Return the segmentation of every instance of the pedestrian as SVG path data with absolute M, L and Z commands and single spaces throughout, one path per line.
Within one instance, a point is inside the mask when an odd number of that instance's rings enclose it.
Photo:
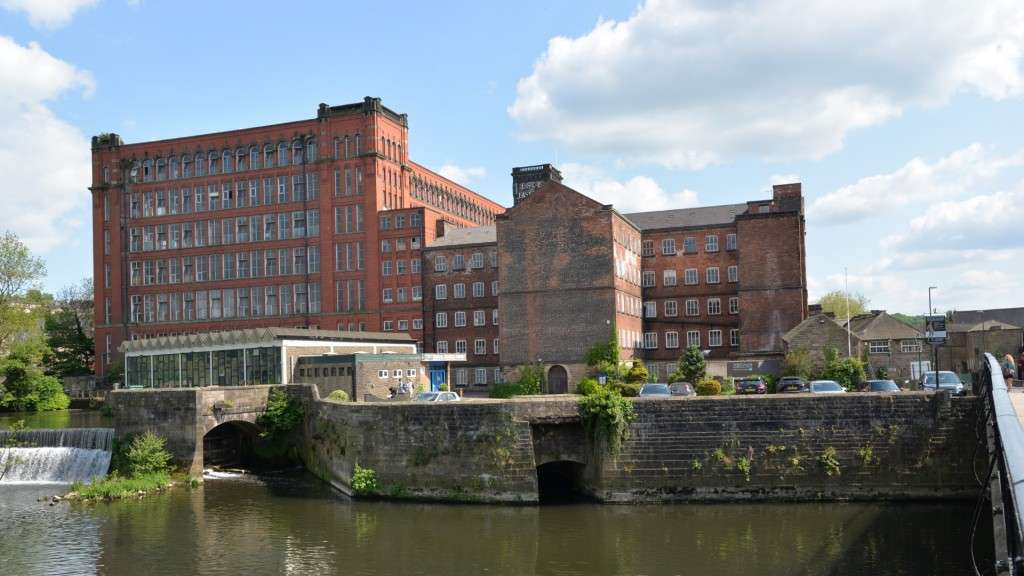
M 1012 387 L 1016 378 L 1017 373 L 1015 361 L 1012 355 L 1008 353 L 1004 357 L 1002 364 L 1003 375 L 1008 387 Z

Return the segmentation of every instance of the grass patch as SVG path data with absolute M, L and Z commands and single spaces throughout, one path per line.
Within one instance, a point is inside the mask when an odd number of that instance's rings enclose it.
M 77 482 L 72 485 L 72 491 L 64 498 L 78 500 L 112 500 L 142 496 L 155 492 L 161 492 L 172 486 L 174 483 L 170 474 L 165 472 L 156 472 L 128 478 L 115 475 L 88 484 Z

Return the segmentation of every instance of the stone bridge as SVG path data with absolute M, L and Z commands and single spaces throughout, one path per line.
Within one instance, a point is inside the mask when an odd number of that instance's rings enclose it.
M 974 459 L 986 451 L 976 449 L 977 398 L 928 393 L 817 395 L 801 394 L 736 397 L 635 399 L 636 417 L 618 454 L 596 451 L 584 431 L 577 412 L 578 396 L 544 396 L 503 400 L 476 400 L 453 403 L 334 403 L 320 400 L 314 386 L 292 385 L 281 387 L 305 403 L 305 422 L 298 439 L 301 457 L 308 469 L 349 495 L 355 466 L 375 470 L 378 496 L 461 501 L 536 502 L 550 495 L 578 494 L 604 501 L 634 501 L 767 499 L 782 500 L 944 498 L 975 497 Z M 272 386 L 115 391 L 111 396 L 118 438 L 151 430 L 165 437 L 178 462 L 197 475 L 214 450 L 224 448 L 210 441 L 231 428 L 254 436 Z
M 235 432 L 222 435 L 228 438 L 237 437 L 239 432 L 252 437 L 259 431 L 258 419 L 265 412 L 270 389 L 279 388 L 308 401 L 311 389 L 301 385 L 262 385 L 254 386 L 160 389 L 129 389 L 113 391 L 108 398 L 114 413 L 115 436 L 119 439 L 151 431 L 165 438 L 170 451 L 178 464 L 194 475 L 201 475 L 205 457 L 204 438 L 221 436 L 222 432 Z

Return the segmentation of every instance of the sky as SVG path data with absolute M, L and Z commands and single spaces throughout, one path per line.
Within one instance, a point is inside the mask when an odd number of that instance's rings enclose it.
M 566 184 L 626 212 L 733 203 L 770 197 L 771 184 L 800 181 L 805 195 L 807 272 L 811 300 L 845 285 L 868 298 L 870 308 L 924 314 L 930 285 L 938 311 L 1024 306 L 1024 4 L 1017 0 L 909 0 L 728 2 L 715 0 L 452 2 L 208 2 L 137 0 L 0 0 L 0 229 L 15 231 L 48 265 L 44 288 L 53 292 L 91 274 L 90 136 L 113 131 L 130 143 L 313 118 L 319 103 L 340 104 L 378 95 L 389 108 L 409 114 L 411 158 L 505 205 L 511 205 L 511 167 L 550 162 L 561 168 Z

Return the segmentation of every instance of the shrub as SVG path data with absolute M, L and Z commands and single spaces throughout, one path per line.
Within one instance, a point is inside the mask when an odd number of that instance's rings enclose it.
M 639 396 L 640 389 L 642 388 L 642 383 L 613 382 L 610 387 L 624 397 L 635 397 Z
M 697 346 L 689 346 L 680 359 L 678 365 L 678 369 L 670 377 L 670 382 L 683 381 L 694 383 L 698 382 L 704 378 L 706 374 L 706 361 L 702 352 Z
M 633 384 L 642 384 L 648 381 L 649 375 L 648 371 L 641 361 L 638 359 L 634 359 L 632 365 L 626 373 L 625 378 L 625 382 Z
M 629 424 L 635 417 L 634 407 L 631 401 L 623 397 L 618 391 L 601 386 L 594 394 L 583 397 L 578 404 L 578 411 L 585 429 L 589 436 L 595 449 L 603 446 L 613 455 L 617 454 L 623 441 L 628 437 Z
M 829 446 L 825 448 L 819 458 L 819 463 L 824 469 L 826 475 L 830 477 L 840 475 L 840 465 L 837 457 L 837 453 L 834 447 Z
M 336 389 L 327 396 L 326 400 L 334 402 L 348 402 L 349 398 L 348 394 L 344 390 Z
M 735 395 L 735 382 L 733 378 L 728 377 L 720 380 L 721 388 L 721 395 Z
M 303 418 L 303 407 L 297 400 L 293 399 L 280 389 L 272 389 L 268 397 L 266 412 L 258 418 L 258 422 L 265 430 L 261 433 L 262 437 L 283 435 L 295 429 Z
M 93 500 L 101 499 L 108 500 L 138 496 L 140 491 L 145 493 L 164 490 L 171 485 L 171 476 L 165 472 L 157 472 L 130 478 L 124 478 L 116 475 L 87 484 L 78 481 L 72 485 L 72 493 L 68 497 L 72 499 Z
M 806 379 L 810 379 L 814 369 L 814 364 L 810 354 L 807 350 L 797 348 L 786 353 L 783 363 L 782 372 L 782 376 L 796 376 Z
M 879 366 L 876 370 L 876 377 L 879 379 L 889 379 L 889 369 L 885 366 Z
M 721 385 L 718 381 L 711 378 L 704 378 L 695 384 L 695 390 L 698 396 L 713 396 L 721 394 Z
M 596 379 L 587 377 L 581 380 L 577 387 L 577 393 L 584 395 L 590 395 L 595 393 L 601 386 Z
M 519 376 L 516 382 L 518 385 L 520 395 L 531 395 L 540 394 L 542 390 L 545 377 L 545 370 L 542 364 L 537 363 L 524 366 L 520 369 Z
M 352 477 L 351 486 L 354 492 L 361 495 L 371 494 L 377 490 L 377 480 L 375 470 L 368 468 L 364 468 L 356 464 Z
M 167 474 L 170 470 L 171 455 L 165 448 L 165 439 L 151 432 L 147 432 L 135 437 L 128 443 L 123 455 L 122 466 L 126 469 L 124 470 L 131 478 L 155 474 Z

